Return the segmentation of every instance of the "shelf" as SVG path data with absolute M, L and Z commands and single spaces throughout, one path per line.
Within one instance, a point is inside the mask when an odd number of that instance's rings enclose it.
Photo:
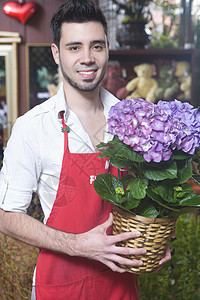
M 130 50 L 110 50 L 109 55 L 110 53 L 110 60 L 119 60 L 122 64 L 127 65 L 129 65 L 131 59 L 131 62 L 141 63 L 144 62 L 150 63 L 154 63 L 154 61 L 159 59 L 168 60 L 175 60 L 179 61 L 181 60 L 185 60 L 191 63 L 193 59 L 194 53 L 194 49 L 134 49 Z
M 162 55 L 189 55 L 193 54 L 194 50 L 195 49 L 186 49 L 177 48 L 173 49 L 140 49 L 122 50 L 111 50 L 109 51 L 110 55 L 120 56 L 127 55 L 125 56 L 140 55 Z
M 192 79 L 191 94 L 192 94 L 191 99 L 191 103 L 196 106 L 200 106 L 200 101 L 199 97 L 200 93 L 200 86 L 199 82 L 200 74 L 200 50 L 194 49 L 189 49 L 178 48 L 174 49 L 142 49 L 120 50 L 110 50 L 109 53 L 110 61 L 117 61 L 126 69 L 127 79 L 128 81 L 136 75 L 133 70 L 134 66 L 143 63 L 148 63 L 157 65 L 161 61 L 189 61 L 191 68 Z

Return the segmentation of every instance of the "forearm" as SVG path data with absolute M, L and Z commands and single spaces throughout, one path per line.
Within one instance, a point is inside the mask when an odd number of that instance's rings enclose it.
M 47 226 L 26 214 L 13 212 L 6 212 L 0 209 L 0 231 L 9 236 L 36 247 L 42 248 L 57 252 L 63 253 L 72 256 L 78 256 L 83 257 L 101 262 L 114 271 L 121 272 L 125 272 L 125 270 L 119 267 L 118 264 L 124 265 L 137 266 L 142 264 L 142 261 L 129 259 L 122 256 L 133 255 L 138 255 L 145 254 L 146 250 L 142 248 L 135 248 L 121 247 L 117 246 L 118 242 L 133 238 L 140 236 L 140 232 L 136 231 L 122 233 L 118 235 L 107 235 L 107 231 L 113 222 L 112 213 L 109 217 L 106 222 L 95 227 L 89 231 L 81 234 L 74 234 L 63 232 Z
M 73 249 L 76 242 L 76 235 L 60 231 L 47 226 L 35 219 L 23 213 L 11 212 L 6 212 L 0 209 L 0 231 L 5 234 L 13 238 L 21 241 L 30 245 L 40 248 L 44 248 L 52 251 L 66 253 L 64 254 L 74 255 Z

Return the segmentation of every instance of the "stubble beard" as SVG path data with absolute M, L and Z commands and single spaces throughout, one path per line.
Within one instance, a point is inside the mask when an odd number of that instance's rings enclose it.
M 79 83 L 78 83 L 71 79 L 66 73 L 63 68 L 61 61 L 60 62 L 60 66 L 62 74 L 64 78 L 70 85 L 76 89 L 81 92 L 90 92 L 94 91 L 98 87 L 100 83 L 103 79 L 105 75 L 106 71 L 103 72 L 99 80 L 98 81 L 93 83 L 93 79 L 85 79 L 83 84 Z

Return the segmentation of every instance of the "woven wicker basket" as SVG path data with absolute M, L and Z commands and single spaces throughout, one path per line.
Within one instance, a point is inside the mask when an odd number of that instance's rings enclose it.
M 154 272 L 159 266 L 159 261 L 164 257 L 169 238 L 175 226 L 176 219 L 162 218 L 148 218 L 134 215 L 123 210 L 117 207 L 114 207 L 113 212 L 114 219 L 113 226 L 113 233 L 116 234 L 129 231 L 136 230 L 140 231 L 141 235 L 139 238 L 130 239 L 122 242 L 118 243 L 119 246 L 127 247 L 138 248 L 144 247 L 148 252 L 144 255 L 138 255 L 136 256 L 132 255 L 126 257 L 133 259 L 139 259 L 143 261 L 143 265 L 138 267 L 126 266 L 121 265 L 122 268 L 126 269 L 126 271 L 137 274 Z

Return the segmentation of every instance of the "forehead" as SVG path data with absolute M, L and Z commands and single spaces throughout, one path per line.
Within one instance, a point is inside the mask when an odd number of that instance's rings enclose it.
M 61 37 L 60 41 L 65 43 L 73 41 L 82 42 L 82 43 L 86 42 L 90 42 L 94 40 L 102 40 L 106 41 L 106 36 L 102 24 L 98 22 L 85 22 L 83 23 L 63 23 L 61 29 Z

